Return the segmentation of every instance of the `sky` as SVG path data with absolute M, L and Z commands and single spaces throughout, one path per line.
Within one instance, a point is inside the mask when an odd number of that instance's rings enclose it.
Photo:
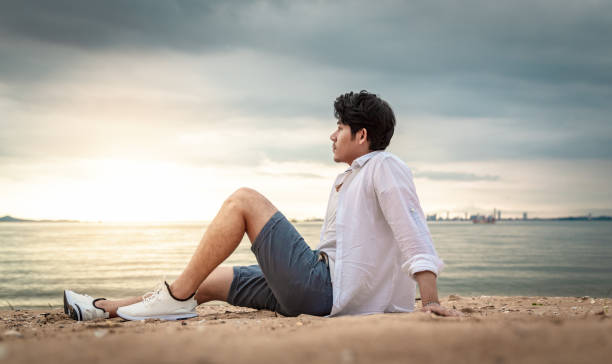
M 349 166 L 333 163 L 330 136 L 336 128 L 332 101 L 342 93 L 365 89 L 387 100 L 394 110 L 398 125 L 388 150 L 401 158 L 411 168 L 424 212 L 455 216 L 501 210 L 503 218 L 523 215 L 545 217 L 612 213 L 612 1 L 382 1 L 170 1 L 4 0 L 0 2 L 0 215 L 45 219 L 75 219 L 89 221 L 148 221 L 211 220 L 229 193 L 244 186 L 259 190 L 290 218 L 322 217 L 334 177 Z

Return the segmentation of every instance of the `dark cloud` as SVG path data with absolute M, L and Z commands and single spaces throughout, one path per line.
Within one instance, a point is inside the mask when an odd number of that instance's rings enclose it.
M 401 122 L 425 114 L 455 120 L 452 124 L 427 126 L 415 134 L 400 124 L 394 151 L 428 160 L 464 160 L 504 158 L 612 158 L 612 133 L 609 127 L 612 102 L 612 2 L 538 1 L 494 2 L 479 0 L 450 3 L 446 1 L 341 1 L 337 2 L 247 1 L 77 1 L 11 0 L 0 3 L 0 82 L 9 86 L 9 91 L 0 91 L 0 96 L 31 104 L 40 102 L 36 86 L 58 78 L 85 57 L 104 59 L 110 52 L 147 58 L 164 57 L 170 54 L 192 56 L 244 53 L 258 55 L 258 63 L 247 57 L 240 63 L 226 65 L 211 72 L 214 83 L 237 91 L 226 97 L 222 106 L 236 114 L 270 117 L 264 128 L 291 127 L 281 120 L 308 116 L 327 123 L 331 117 L 331 102 L 337 93 L 365 88 L 380 93 L 392 103 Z M 289 150 L 271 147 L 263 152 L 285 159 L 329 160 L 328 150 L 319 153 L 320 144 Z M 116 69 L 117 74 L 129 76 L 125 69 Z M 292 60 L 284 65 L 279 59 Z
M 399 132 L 391 141 L 390 150 L 408 161 L 454 162 L 459 161 L 485 161 L 510 159 L 515 160 L 554 159 L 612 159 L 612 124 L 604 120 L 595 119 L 587 120 L 577 117 L 572 118 L 567 117 L 547 121 L 527 119 L 507 119 L 493 120 L 485 118 L 467 118 L 432 120 L 425 118 L 409 118 L 398 121 Z
M 224 7 L 222 3 L 202 1 L 123 1 L 113 0 L 102 2 L 61 0 L 50 2 L 42 0 L 10 1 L 3 1 L 0 9 L 1 13 L 0 17 L 3 33 L 18 37 L 27 38 L 45 42 L 76 46 L 90 49 L 123 47 L 130 48 L 168 47 L 175 48 L 193 48 L 193 44 L 215 44 L 212 32 L 224 18 L 217 15 Z
M 445 1 L 381 1 L 375 5 L 365 1 L 351 1 L 299 3 L 287 1 L 126 1 L 113 0 L 104 2 L 69 0 L 52 1 L 15 0 L 3 2 L 0 8 L 0 30 L 11 37 L 21 37 L 86 48 L 110 48 L 125 47 L 129 49 L 170 48 L 191 52 L 238 48 L 266 49 L 292 53 L 340 66 L 374 70 L 411 74 L 426 73 L 498 73 L 502 68 L 508 76 L 537 80 L 555 80 L 560 83 L 579 80 L 609 85 L 612 76 L 598 71 L 611 68 L 608 57 L 612 51 L 603 45 L 612 41 L 612 4 L 608 2 L 590 2 L 578 4 L 572 1 L 560 1 L 553 4 L 547 1 L 516 1 L 509 3 L 478 1 L 465 1 L 460 4 L 450 4 Z
M 434 76 L 443 76 L 448 85 L 467 82 L 474 77 L 472 87 L 487 85 L 480 75 L 501 76 L 508 79 L 518 79 L 562 85 L 575 82 L 604 85 L 609 85 L 612 80 L 610 57 L 612 48 L 603 46 L 612 43 L 612 3 L 560 1 L 553 4 L 547 1 L 521 1 L 509 2 L 467 1 L 455 4 L 444 1 L 382 1 L 374 5 L 370 2 L 352 1 L 301 3 L 285 1 L 101 1 L 53 0 L 4 1 L 0 7 L 0 31 L 8 38 L 23 38 L 89 49 L 113 49 L 134 50 L 173 49 L 184 52 L 208 52 L 247 48 L 292 55 L 315 62 L 358 71 L 377 72 L 381 75 L 410 81 L 417 77 L 427 80 Z

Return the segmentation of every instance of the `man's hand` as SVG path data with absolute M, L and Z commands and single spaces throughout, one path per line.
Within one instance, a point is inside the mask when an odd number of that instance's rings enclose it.
M 464 315 L 460 312 L 453 309 L 447 308 L 437 303 L 431 303 L 422 308 L 421 309 L 422 312 L 431 312 L 437 315 L 441 316 L 460 317 Z
M 455 310 L 443 307 L 439 303 L 437 292 L 437 277 L 432 271 L 423 271 L 415 273 L 414 277 L 419 286 L 421 297 L 421 301 L 424 305 L 421 311 L 426 312 L 431 312 L 440 316 L 463 316 L 462 313 Z

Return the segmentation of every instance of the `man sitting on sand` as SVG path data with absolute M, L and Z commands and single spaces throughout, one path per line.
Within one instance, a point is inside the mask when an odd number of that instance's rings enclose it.
M 186 268 L 172 284 L 161 282 L 155 290 L 142 296 L 117 300 L 95 299 L 68 290 L 64 291 L 64 310 L 76 321 L 120 316 L 128 321 L 155 318 L 166 320 L 184 319 L 197 316 L 196 305 L 213 300 L 226 301 L 232 305 L 271 310 L 287 316 L 303 314 L 326 316 L 414 311 L 416 288 L 418 282 L 423 310 L 446 316 L 460 315 L 455 311 L 441 306 L 438 301 L 437 276 L 444 264 L 437 255 L 417 196 L 410 169 L 397 157 L 385 151 L 394 132 L 395 116 L 389 104 L 372 93 L 362 92 L 339 95 L 334 104 L 337 128 L 331 135 L 334 162 L 349 164 L 349 168 L 337 177 L 332 187 L 318 248 L 312 251 L 293 226 L 274 205 L 258 192 L 247 188 L 241 188 L 229 196 L 208 228 Z M 246 232 L 259 265 L 227 267 L 218 266 L 237 248 Z

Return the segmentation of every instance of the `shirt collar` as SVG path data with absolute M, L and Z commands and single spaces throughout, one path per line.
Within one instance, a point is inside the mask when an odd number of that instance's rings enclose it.
M 349 169 L 360 168 L 364 166 L 369 160 L 370 159 L 381 152 L 382 151 L 378 150 L 366 154 L 354 160 L 351 165 Z

